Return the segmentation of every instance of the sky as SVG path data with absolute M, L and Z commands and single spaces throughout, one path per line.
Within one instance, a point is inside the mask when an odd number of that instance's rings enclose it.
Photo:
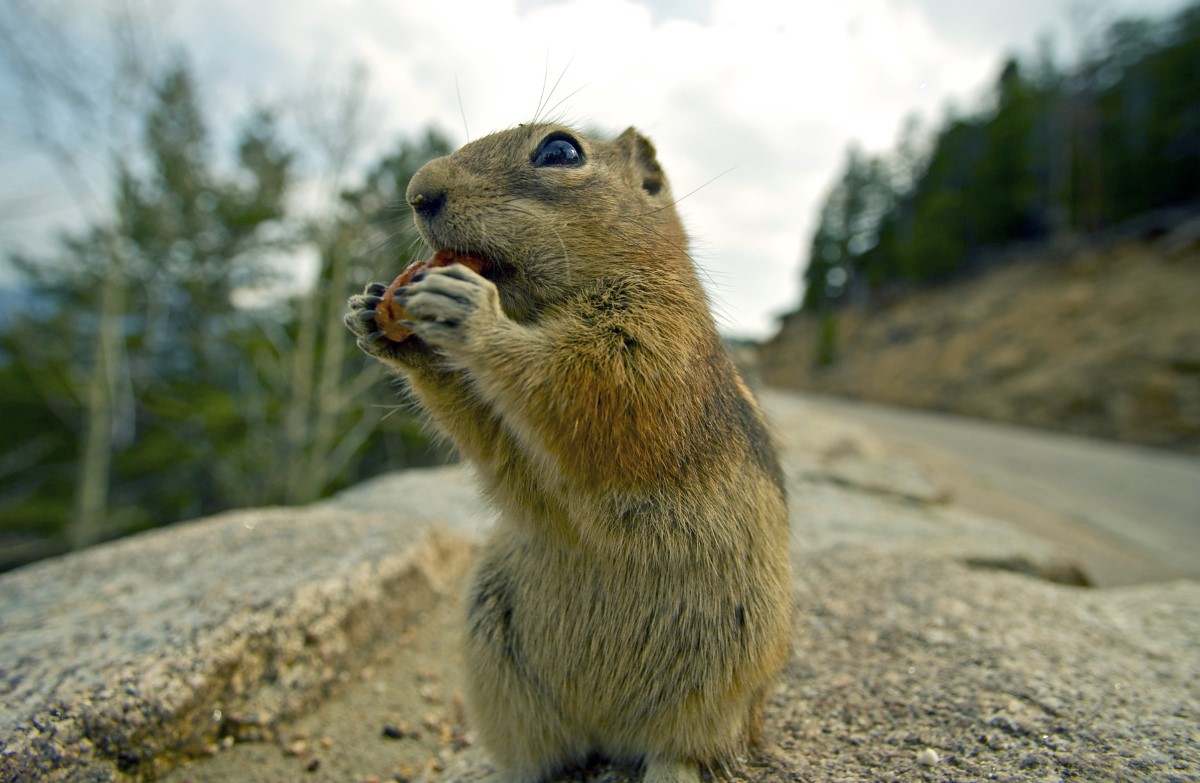
M 774 332 L 778 316 L 798 306 L 804 258 L 821 202 L 841 170 L 850 143 L 878 153 L 893 148 L 906 118 L 917 115 L 929 129 L 937 126 L 950 104 L 965 112 L 982 105 L 1007 53 L 1030 55 L 1047 35 L 1062 56 L 1114 17 L 1135 13 L 1159 15 L 1181 7 L 1179 0 L 847 0 L 843 2 L 724 0 L 173 0 L 156 4 L 166 36 L 184 42 L 212 116 L 232 118 L 256 101 L 300 100 L 358 65 L 370 76 L 371 139 L 380 151 L 394 143 L 397 134 L 416 134 L 433 125 L 457 144 L 531 119 L 542 106 L 566 123 L 615 133 L 632 124 L 654 141 L 671 183 L 722 332 L 761 340 Z M 0 144 L 0 206 L 36 198 L 53 203 L 65 198 L 16 144 Z M 10 220 L 0 238 L 15 234 Z

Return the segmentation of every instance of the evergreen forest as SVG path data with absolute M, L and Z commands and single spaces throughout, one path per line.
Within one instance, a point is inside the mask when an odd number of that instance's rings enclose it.
M 1191 206 L 1200 198 L 1200 4 L 1193 4 L 1167 19 L 1120 19 L 1105 28 L 1071 66 L 1059 66 L 1048 49 L 1028 58 L 1010 58 L 1004 63 L 983 107 L 975 113 L 950 114 L 936 131 L 924 132 L 911 120 L 893 152 L 875 156 L 851 145 L 841 175 L 823 203 L 804 267 L 803 312 L 826 313 L 843 305 L 877 302 L 905 286 L 932 284 L 989 262 L 999 248 L 1101 232 L 1155 212 Z
M 0 570 L 128 534 L 237 507 L 306 503 L 389 469 L 440 462 L 446 458 L 379 364 L 360 353 L 342 322 L 346 297 L 371 280 L 392 278 L 420 250 L 402 194 L 410 177 L 425 161 L 450 152 L 448 140 L 436 130 L 367 147 L 372 110 L 368 80 L 359 68 L 329 78 L 297 104 L 251 105 L 232 127 L 217 126 L 186 54 L 177 50 L 149 69 L 141 23 L 123 26 L 118 46 L 97 60 L 79 59 L 35 6 L 11 6 L 0 19 L 5 67 L 24 91 L 19 97 L 31 140 L 78 197 L 86 220 L 36 248 L 9 249 L 5 261 L 18 282 L 0 292 Z M 32 15 L 14 21 L 21 7 Z

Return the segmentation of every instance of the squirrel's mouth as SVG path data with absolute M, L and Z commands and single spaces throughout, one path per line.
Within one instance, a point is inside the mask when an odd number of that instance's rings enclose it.
M 435 257 L 446 258 L 454 262 L 463 263 L 487 279 L 495 281 L 506 277 L 509 265 L 494 255 L 473 249 L 455 248 L 438 248 Z

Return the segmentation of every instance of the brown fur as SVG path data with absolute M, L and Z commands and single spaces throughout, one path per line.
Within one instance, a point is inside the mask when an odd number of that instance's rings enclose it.
M 418 338 L 397 345 L 369 332 L 379 287 L 351 300 L 347 320 L 364 349 L 400 370 L 437 426 L 475 466 L 484 490 L 501 515 L 485 546 L 467 597 L 468 708 L 475 730 L 509 781 L 535 781 L 594 752 L 646 764 L 647 782 L 696 781 L 698 765 L 725 763 L 743 749 L 759 719 L 765 694 L 789 653 L 790 588 L 787 521 L 781 474 L 759 410 L 719 341 L 665 177 L 650 143 L 631 128 L 612 141 L 593 140 L 559 125 L 528 125 L 487 136 L 421 168 L 408 189 L 420 232 L 432 248 L 479 254 L 493 261 L 485 278 L 461 267 L 436 270 L 404 291 Z M 571 141 L 583 153 L 580 165 L 535 166 L 538 147 L 554 135 Z

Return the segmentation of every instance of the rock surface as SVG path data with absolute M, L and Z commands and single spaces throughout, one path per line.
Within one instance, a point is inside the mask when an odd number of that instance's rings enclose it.
M 176 527 L 0 576 L 0 781 L 134 781 L 169 771 L 167 781 L 386 780 L 440 775 L 441 780 L 477 780 L 489 769 L 447 686 L 400 654 L 418 641 L 431 646 L 424 661 L 453 658 L 451 593 L 458 589 L 474 536 L 488 519 L 461 467 L 386 476 L 316 507 L 239 512 Z M 792 512 L 797 618 L 794 657 L 770 704 L 766 752 L 729 771 L 730 779 L 749 781 L 986 780 L 1200 781 L 1200 584 L 1187 581 L 1099 590 L 1077 587 L 1080 574 L 1046 541 L 956 504 L 952 492 L 921 464 L 896 457 L 871 431 L 847 421 L 817 415 L 799 398 L 769 394 L 764 402 L 783 436 Z M 598 765 L 565 773 L 562 781 L 637 781 L 637 771 Z M 426 763 L 400 762 L 388 754 L 404 743 Z M 413 699 L 400 699 L 408 677 Z
M 387 482 L 388 498 L 377 497 L 378 483 L 365 484 L 338 501 L 304 508 L 240 511 L 169 528 L 16 570 L 0 578 L 0 781 L 93 781 L 155 776 L 183 757 L 208 753 L 222 737 L 270 739 L 281 721 L 315 705 L 347 672 L 369 661 L 379 645 L 459 580 L 469 549 L 450 533 L 426 535 L 434 523 L 470 532 L 485 518 L 461 467 L 436 471 L 440 484 L 459 490 L 419 504 L 420 511 L 402 511 L 424 486 L 427 471 L 412 471 Z M 364 499 L 373 498 L 370 514 L 363 511 Z

